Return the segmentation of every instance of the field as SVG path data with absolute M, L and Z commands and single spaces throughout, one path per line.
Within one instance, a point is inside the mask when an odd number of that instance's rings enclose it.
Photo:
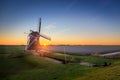
M 22 50 L 24 50 L 24 46 L 0 46 L 0 80 L 120 80 L 120 60 L 118 59 L 106 59 L 93 57 L 87 56 L 76 56 L 70 55 L 72 56 L 67 56 L 67 60 L 68 59 L 72 57 L 78 62 L 82 60 L 83 61 L 91 62 L 92 63 L 96 63 L 98 64 L 106 62 L 110 62 L 111 64 L 110 66 L 102 67 L 91 67 L 83 66 L 77 63 L 73 64 L 71 63 L 65 64 L 61 64 L 53 62 L 48 60 L 43 57 L 41 57 L 28 54 L 30 55 L 28 55 Z M 64 58 L 63 54 L 53 53 L 48 54 L 51 56 L 54 56 L 60 58 Z
M 113 45 L 115 46 L 100 45 L 88 45 L 82 46 L 84 45 L 77 45 L 79 46 L 75 45 L 77 46 L 73 45 L 65 45 L 67 46 L 61 45 L 57 45 L 55 46 L 49 46 L 49 49 L 53 51 L 62 52 L 64 52 L 64 50 L 67 52 L 79 55 L 82 55 L 94 53 L 105 53 L 109 52 L 120 51 L 120 46 L 119 45 L 117 46 Z

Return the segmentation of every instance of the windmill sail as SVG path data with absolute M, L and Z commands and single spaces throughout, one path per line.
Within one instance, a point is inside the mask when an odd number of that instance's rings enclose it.
M 51 38 L 45 35 L 41 34 L 40 35 L 40 36 L 48 40 L 51 40 Z
M 39 20 L 39 24 L 38 31 L 40 35 L 41 25 L 41 17 Z

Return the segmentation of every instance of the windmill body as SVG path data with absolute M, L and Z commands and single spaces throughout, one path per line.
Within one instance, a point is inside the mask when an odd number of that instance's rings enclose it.
M 50 38 L 44 35 L 40 34 L 41 26 L 41 17 L 39 23 L 38 31 L 36 31 L 30 30 L 30 32 L 28 36 L 28 39 L 27 44 L 25 48 L 25 51 L 35 50 L 36 51 L 40 50 L 40 45 L 39 40 L 40 42 L 40 37 L 42 37 L 48 40 L 52 40 Z
M 38 49 L 40 45 L 39 40 L 39 33 L 37 32 L 32 31 L 29 35 L 29 38 L 27 43 L 28 45 L 27 46 L 27 50 L 37 50 Z

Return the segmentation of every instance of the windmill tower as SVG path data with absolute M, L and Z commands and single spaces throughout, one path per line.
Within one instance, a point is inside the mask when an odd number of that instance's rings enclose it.
M 38 30 L 36 31 L 30 30 L 30 32 L 28 36 L 29 37 L 27 43 L 26 48 L 25 46 L 25 51 L 32 50 L 34 50 L 38 51 L 40 49 L 40 45 L 39 40 L 40 42 L 40 37 L 42 37 L 48 40 L 51 40 L 51 38 L 44 35 L 40 34 L 41 26 L 41 18 L 39 19 L 39 23 Z

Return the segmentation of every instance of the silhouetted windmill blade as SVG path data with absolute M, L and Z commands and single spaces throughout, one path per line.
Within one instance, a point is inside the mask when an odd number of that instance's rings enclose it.
M 41 34 L 40 35 L 40 36 L 48 40 L 51 40 L 51 38 L 45 35 Z
M 39 24 L 38 31 L 40 35 L 41 25 L 41 17 L 39 20 Z

